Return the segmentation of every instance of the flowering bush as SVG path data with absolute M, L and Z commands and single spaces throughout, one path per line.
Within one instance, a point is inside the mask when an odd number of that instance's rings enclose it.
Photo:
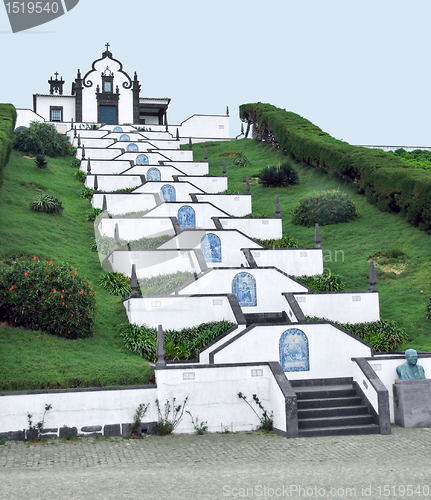
M 301 225 L 306 227 L 310 227 L 317 223 L 322 226 L 342 222 L 347 222 L 353 220 L 358 217 L 355 206 L 346 193 L 336 190 L 317 193 L 308 198 L 304 198 L 294 210 L 293 215 L 292 222 L 297 225 Z
M 4 321 L 13 326 L 20 326 L 31 329 L 44 331 L 51 334 L 72 339 L 80 337 L 87 337 L 92 334 L 93 322 L 95 315 L 95 293 L 87 280 L 83 281 L 71 265 L 65 263 L 56 265 L 51 261 L 47 262 L 41 261 L 35 257 L 32 261 L 24 261 L 18 262 L 11 266 L 3 268 L 0 272 L 0 321 Z

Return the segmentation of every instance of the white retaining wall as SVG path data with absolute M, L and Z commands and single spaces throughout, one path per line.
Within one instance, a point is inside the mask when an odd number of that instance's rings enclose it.
M 103 191 L 114 191 L 120 189 L 131 188 L 135 188 L 142 185 L 142 181 L 139 176 L 127 175 L 121 175 L 110 174 L 106 175 L 97 175 L 98 185 L 98 190 Z M 93 189 L 94 187 L 95 175 L 91 174 L 87 174 L 85 182 L 85 186 Z
M 173 175 L 182 175 L 182 172 L 176 168 L 169 166 L 163 166 L 159 165 L 137 165 L 130 167 L 127 171 L 123 172 L 130 175 L 144 175 L 147 177 L 147 173 L 150 168 L 157 168 L 160 172 L 161 177 L 161 181 L 166 182 L 173 182 Z
M 379 306 L 379 295 L 377 292 L 357 291 L 359 292 L 317 292 L 299 295 L 295 293 L 295 297 L 305 316 L 313 316 L 343 323 L 356 323 L 380 321 Z
M 91 173 L 97 175 L 120 174 L 131 168 L 131 165 L 129 161 L 109 160 L 94 160 L 90 159 L 90 163 Z M 80 170 L 87 172 L 88 158 L 81 161 Z
M 92 207 L 102 209 L 103 201 L 103 197 L 106 196 L 108 214 L 116 215 L 124 214 L 126 213 L 153 209 L 157 204 L 154 194 L 110 194 L 94 193 L 91 201 Z
M 169 165 L 176 168 L 182 172 L 186 175 L 197 176 L 204 176 L 208 174 L 209 170 L 209 166 L 208 162 L 204 161 L 200 162 L 196 161 L 196 162 L 192 161 L 186 162 L 188 161 L 168 161 L 166 160 L 162 163 L 167 166 Z
M 284 310 L 286 306 L 286 300 L 282 293 L 289 292 L 307 291 L 306 287 L 298 283 L 274 268 L 230 268 L 226 269 L 214 268 L 209 271 L 192 283 L 181 289 L 179 293 L 184 294 L 207 294 L 214 293 L 218 294 L 229 293 L 233 293 L 232 288 L 232 280 L 238 273 L 245 272 L 250 273 L 256 281 L 256 286 L 257 306 L 242 306 L 242 312 L 247 313 L 272 312 L 280 312 Z
M 256 263 L 260 267 L 272 265 L 290 275 L 298 276 L 307 275 L 317 275 L 323 273 L 323 264 L 322 249 L 310 248 L 306 249 L 284 248 L 268 248 L 264 249 L 251 249 L 250 251 Z
M 214 295 L 191 297 L 184 295 L 172 295 L 168 296 L 150 296 L 139 298 L 127 299 L 123 301 L 128 317 L 130 323 L 141 325 L 145 325 L 156 328 L 161 324 L 164 329 L 180 329 L 195 326 L 202 323 L 225 320 L 236 323 L 235 316 L 227 297 Z
M 224 230 L 225 229 L 237 229 L 242 232 L 253 238 L 264 239 L 278 239 L 282 237 L 282 218 L 250 218 L 246 217 L 242 218 L 226 218 L 220 217 L 220 222 Z
M 182 182 L 178 182 L 154 181 L 149 181 L 134 190 L 135 193 L 158 193 L 161 197 L 161 190 L 163 186 L 168 185 L 174 187 L 176 194 L 176 202 L 180 201 L 187 202 L 192 201 L 190 194 L 193 193 L 202 193 L 202 191 L 189 183 Z
M 178 127 L 180 136 L 188 139 L 189 137 L 196 138 L 211 138 L 223 140 L 229 138 L 229 116 L 225 115 L 193 115 L 181 123 L 181 125 L 169 125 L 169 131 L 175 138 L 176 134 L 176 130 Z
M 212 194 L 209 193 L 205 194 L 201 194 L 197 195 L 198 201 L 204 201 L 209 202 L 217 206 L 232 216 L 242 217 L 252 212 L 252 200 L 251 195 L 243 194 Z
M 226 342 L 223 348 L 214 353 L 214 364 L 227 363 L 256 362 L 264 360 L 280 362 L 279 344 L 280 336 L 287 330 L 292 328 L 299 329 L 304 332 L 308 339 L 309 347 L 309 371 L 284 372 L 289 380 L 295 380 L 321 378 L 349 377 L 353 376 L 355 363 L 350 360 L 354 357 L 363 357 L 371 355 L 371 347 L 334 326 L 328 323 L 322 324 L 264 325 L 254 325 L 240 333 L 235 341 L 229 344 Z
M 174 235 L 175 233 L 172 221 L 166 217 L 142 218 L 100 218 L 95 224 L 95 228 L 99 231 L 100 235 L 112 237 L 114 236 L 115 224 L 118 224 L 120 239 L 130 240 L 134 240 L 146 237 L 152 237 L 164 235 Z
M 82 160 L 82 146 L 84 146 L 85 152 L 85 160 L 91 160 L 106 159 L 111 160 L 118 157 L 122 154 L 122 150 L 119 148 L 86 148 L 85 141 L 81 141 L 81 147 L 78 148 L 76 154 L 76 158 Z
M 193 203 L 171 202 L 169 203 L 164 203 L 151 211 L 149 213 L 144 215 L 144 218 L 149 217 L 171 217 L 169 216 L 177 217 L 178 210 L 183 206 L 189 206 L 194 209 L 196 218 L 196 228 L 203 228 L 212 229 L 214 225 L 212 217 L 226 216 L 225 212 L 208 203 L 203 202 L 201 203 Z
M 182 176 L 177 179 L 181 182 L 190 182 L 199 188 L 206 193 L 219 193 L 224 191 L 228 189 L 228 177 L 204 176 L 194 176 L 190 175 L 188 176 Z
M 137 251 L 132 249 L 131 251 L 123 250 L 118 250 L 111 253 L 108 258 L 114 272 L 122 273 L 130 277 L 131 273 L 132 265 L 136 265 L 137 278 L 145 278 L 172 273 L 179 271 L 187 271 L 195 273 L 199 273 L 202 271 L 195 253 L 193 250 L 141 250 Z

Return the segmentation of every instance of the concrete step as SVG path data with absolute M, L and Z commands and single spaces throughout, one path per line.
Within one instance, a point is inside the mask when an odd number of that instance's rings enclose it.
M 358 396 L 351 396 L 353 397 L 332 398 L 306 399 L 302 399 L 297 400 L 297 405 L 298 409 L 325 408 L 347 406 L 353 406 L 362 405 L 362 399 Z
M 322 428 L 333 427 L 346 426 L 367 425 L 374 424 L 374 418 L 368 414 L 363 415 L 357 415 L 337 416 L 321 418 L 312 418 L 298 419 L 298 426 L 300 429 L 311 428 Z
M 307 419 L 333 417 L 339 417 L 357 415 L 368 415 L 368 410 L 366 406 L 362 405 L 352 405 L 348 406 L 336 406 L 327 408 L 317 407 L 319 408 L 298 409 L 298 419 Z
M 343 384 L 341 385 L 319 386 L 307 386 L 293 387 L 298 399 L 320 399 L 333 398 L 352 397 L 356 396 L 356 391 L 351 384 Z
M 315 428 L 299 429 L 299 437 L 331 436 L 342 435 L 351 435 L 374 434 L 378 434 L 380 431 L 379 426 L 375 424 L 368 425 L 350 425 L 336 426 Z

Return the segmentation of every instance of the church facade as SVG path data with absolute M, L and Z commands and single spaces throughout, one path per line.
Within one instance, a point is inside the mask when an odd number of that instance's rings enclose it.
M 45 121 L 54 123 L 65 122 L 117 124 L 132 124 L 167 125 L 167 113 L 170 98 L 148 98 L 140 97 L 140 91 L 141 87 L 135 71 L 133 79 L 124 71 L 122 63 L 113 57 L 109 49 L 109 44 L 106 44 L 106 50 L 102 53 L 102 57 L 92 62 L 92 68 L 83 75 L 78 68 L 76 77 L 71 86 L 71 92 L 68 96 L 64 92 L 65 81 L 56 73 L 48 82 L 50 86 L 49 94 L 33 94 L 33 112 L 42 117 Z

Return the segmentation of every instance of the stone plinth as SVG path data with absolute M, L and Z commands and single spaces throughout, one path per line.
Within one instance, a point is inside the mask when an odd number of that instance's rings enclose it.
M 431 427 L 431 379 L 423 379 L 421 380 L 397 380 L 393 386 L 394 404 L 394 416 L 395 424 L 406 428 Z

